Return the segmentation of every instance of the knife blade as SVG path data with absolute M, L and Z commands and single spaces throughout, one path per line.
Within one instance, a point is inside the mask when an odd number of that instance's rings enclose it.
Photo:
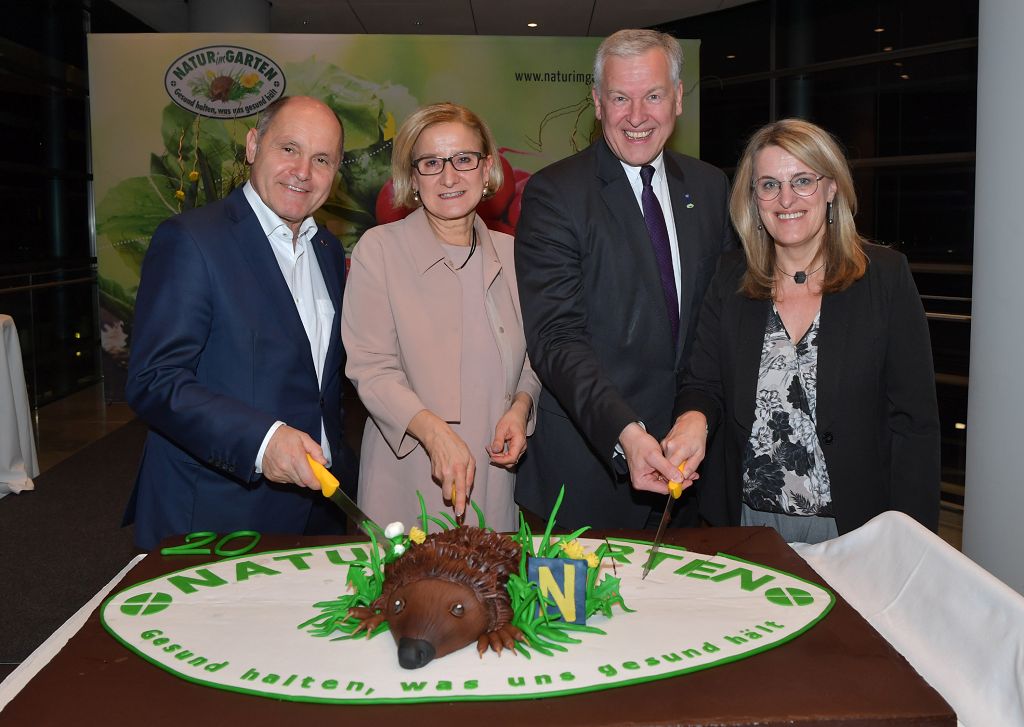
M 363 532 L 374 539 L 385 551 L 389 556 L 393 553 L 394 545 L 379 525 L 365 514 L 349 496 L 340 488 L 338 479 L 322 465 L 307 454 L 307 460 L 316 478 L 321 486 L 321 493 L 343 511 L 356 525 Z
M 660 548 L 671 511 L 671 505 L 673 500 L 680 497 L 684 488 L 682 482 L 669 481 L 668 486 L 669 492 L 652 547 L 649 552 L 649 557 L 644 566 L 641 580 L 644 580 L 650 571 L 654 564 L 657 552 Z M 679 473 L 683 473 L 686 463 L 685 459 L 678 467 Z

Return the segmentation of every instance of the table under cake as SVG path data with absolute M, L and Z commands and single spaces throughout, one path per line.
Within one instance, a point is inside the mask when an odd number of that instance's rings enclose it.
M 286 702 L 209 688 L 181 680 L 131 653 L 105 631 L 96 612 L 50 663 L 0 713 L 0 723 L 43 725 L 134 722 L 175 727 L 188 724 L 319 725 L 364 724 L 376 727 L 448 724 L 475 725 L 675 725 L 679 724 L 756 725 L 828 724 L 833 725 L 955 725 L 953 710 L 849 604 L 836 594 L 836 603 L 827 616 L 810 630 L 778 648 L 729 664 L 668 679 L 584 694 L 532 700 L 384 705 L 332 705 Z M 773 530 L 765 528 L 702 528 L 669 531 L 665 541 L 702 553 L 723 553 L 772 567 L 824 586 L 828 586 Z M 123 586 L 215 559 L 207 556 L 166 557 L 151 553 L 125 576 Z M 263 536 L 256 550 L 279 550 L 335 543 L 338 537 Z M 587 532 L 587 537 L 612 536 L 648 540 L 650 532 Z M 679 603 L 679 618 L 686 618 L 686 603 Z

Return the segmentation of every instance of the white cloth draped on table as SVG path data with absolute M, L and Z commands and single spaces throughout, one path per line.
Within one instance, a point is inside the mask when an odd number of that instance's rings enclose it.
M 33 479 L 39 472 L 19 340 L 13 319 L 9 316 L 0 314 L 0 498 L 10 493 L 34 489 Z
M 906 515 L 891 511 L 879 515 L 861 527 L 836 539 L 815 545 L 791 544 L 797 552 L 912 664 L 915 669 L 950 703 L 963 725 L 1024 725 L 1024 597 Z

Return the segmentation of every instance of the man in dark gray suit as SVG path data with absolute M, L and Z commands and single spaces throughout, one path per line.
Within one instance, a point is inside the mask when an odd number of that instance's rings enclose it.
M 688 357 L 700 304 L 721 252 L 736 245 L 728 215 L 728 183 L 722 172 L 695 159 L 663 150 L 682 108 L 681 49 L 673 37 L 649 30 L 622 30 L 607 38 L 597 51 L 592 95 L 604 135 L 585 150 L 535 174 L 525 189 L 516 237 L 516 265 L 530 361 L 545 387 L 540 397 L 537 428 L 517 476 L 516 499 L 523 508 L 543 517 L 549 515 L 562 484 L 567 491 L 557 519 L 565 527 L 643 528 L 664 503 L 668 479 L 680 479 L 658 444 L 671 426 L 674 395 Z M 692 492 L 682 502 L 696 522 Z

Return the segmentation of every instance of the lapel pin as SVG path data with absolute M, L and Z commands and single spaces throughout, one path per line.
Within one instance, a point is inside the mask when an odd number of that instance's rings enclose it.
M 684 198 L 686 202 L 686 209 L 693 209 L 695 205 L 694 204 L 689 193 L 684 193 Z

